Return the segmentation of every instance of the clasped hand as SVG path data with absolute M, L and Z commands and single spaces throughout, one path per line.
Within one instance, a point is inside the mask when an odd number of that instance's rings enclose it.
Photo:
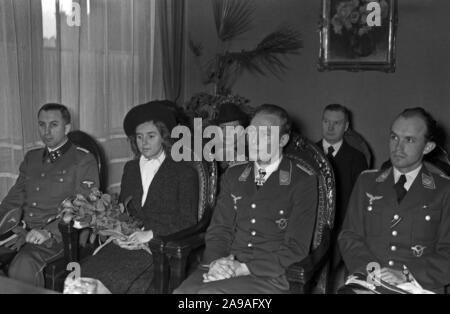
M 400 270 L 396 270 L 389 268 L 382 268 L 380 272 L 380 278 L 384 281 L 390 284 L 394 285 L 398 285 L 407 282 L 407 279 L 404 273 Z
M 39 245 L 40 245 L 45 242 L 49 239 L 51 238 L 51 236 L 49 232 L 45 230 L 33 229 L 32 230 L 28 232 L 25 238 L 25 241 L 28 243 Z
M 234 259 L 234 255 L 229 255 L 229 256 L 215 260 L 210 265 L 208 273 L 203 274 L 203 282 L 205 283 L 219 280 L 228 279 L 234 277 L 249 275 L 250 273 L 246 264 L 240 262 Z
M 141 244 L 144 244 L 149 242 L 153 237 L 153 233 L 150 229 L 149 231 L 137 231 L 132 234 L 125 239 L 123 240 L 117 239 L 117 243 L 120 247 L 125 249 L 132 250 L 139 249 Z

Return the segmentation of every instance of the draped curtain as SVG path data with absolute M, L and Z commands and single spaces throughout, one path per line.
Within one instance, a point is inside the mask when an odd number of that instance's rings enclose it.
M 181 93 L 183 78 L 183 68 L 184 46 L 185 41 L 184 34 L 184 22 L 185 0 L 157 0 L 158 10 L 158 16 L 160 20 L 158 24 L 161 29 L 161 44 L 163 56 L 163 70 L 164 88 L 167 99 L 177 102 L 179 99 Z
M 41 145 L 37 129 L 37 111 L 46 102 L 60 102 L 67 106 L 72 113 L 72 128 L 82 130 L 94 136 L 104 148 L 108 162 L 109 192 L 118 192 L 124 163 L 133 157 L 122 128 L 123 119 L 127 111 L 135 105 L 155 99 L 169 98 L 176 99 L 181 87 L 182 47 L 182 18 L 184 8 L 178 0 L 168 3 L 149 0 L 0 0 L 0 200 L 4 197 L 16 179 L 19 165 L 27 151 Z M 80 9 L 80 26 L 73 25 L 74 9 L 78 4 Z M 161 20 L 165 26 L 158 27 Z M 161 57 L 167 55 L 169 59 Z

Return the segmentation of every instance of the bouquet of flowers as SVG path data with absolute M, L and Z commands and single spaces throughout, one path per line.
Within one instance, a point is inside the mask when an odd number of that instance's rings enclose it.
M 80 229 L 88 227 L 92 229 L 91 239 L 91 243 L 93 243 L 98 234 L 108 239 L 95 250 L 94 255 L 102 248 L 111 242 L 126 241 L 131 234 L 142 229 L 143 223 L 139 220 L 133 217 L 128 214 L 124 205 L 118 202 L 117 196 L 113 198 L 110 194 L 104 194 L 96 188 L 92 188 L 88 197 L 78 194 L 63 201 L 59 209 L 59 217 L 66 223 L 73 221 L 74 227 Z M 137 244 L 133 249 L 143 249 L 151 254 L 150 250 L 146 244 Z

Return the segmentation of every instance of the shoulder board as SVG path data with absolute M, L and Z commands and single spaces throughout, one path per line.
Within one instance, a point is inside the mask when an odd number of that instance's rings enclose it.
M 444 174 L 440 174 L 441 177 L 445 179 L 450 180 L 450 177 Z
M 379 169 L 368 169 L 370 170 L 366 170 L 362 172 L 361 173 L 361 174 L 372 173 L 376 173 L 380 171 Z
M 248 163 L 248 161 L 240 161 L 238 162 L 230 163 L 228 167 L 229 168 L 234 167 L 239 165 L 243 165 Z
M 302 165 L 297 163 L 296 166 L 304 172 L 308 174 L 310 176 L 314 175 L 314 172 L 311 170 Z
M 76 149 L 85 153 L 87 154 L 91 153 L 89 151 L 81 147 L 78 147 L 77 145 Z

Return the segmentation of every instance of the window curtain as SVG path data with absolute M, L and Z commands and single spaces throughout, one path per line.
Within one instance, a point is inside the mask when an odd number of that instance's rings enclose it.
M 118 192 L 124 163 L 133 157 L 122 127 L 123 119 L 127 111 L 135 105 L 155 99 L 164 99 L 163 67 L 159 28 L 156 27 L 157 7 L 156 0 L 0 0 L 0 184 L 0 200 L 4 197 L 16 179 L 19 165 L 27 151 L 40 145 L 37 127 L 37 111 L 46 102 L 60 102 L 67 106 L 72 113 L 72 128 L 82 130 L 97 138 L 105 151 L 108 162 L 108 192 Z M 78 5 L 80 9 L 80 25 L 74 25 L 74 9 Z
M 158 24 L 161 29 L 161 44 L 163 56 L 163 69 L 164 89 L 167 99 L 177 102 L 179 99 L 181 93 L 183 80 L 183 65 L 185 36 L 184 34 L 185 26 L 184 28 L 185 0 L 157 0 L 157 6 L 158 16 L 160 20 Z

